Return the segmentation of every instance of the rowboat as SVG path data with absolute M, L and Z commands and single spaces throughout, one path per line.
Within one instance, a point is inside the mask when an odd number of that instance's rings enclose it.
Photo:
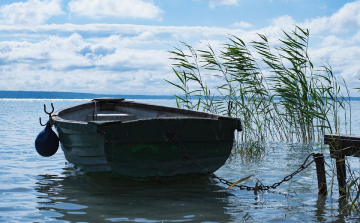
M 88 172 L 114 172 L 126 177 L 137 179 L 156 177 L 169 177 L 195 174 L 200 175 L 204 173 L 201 166 L 212 172 L 220 168 L 226 161 L 231 153 L 233 146 L 235 130 L 241 131 L 241 124 L 239 119 L 209 113 L 149 104 L 113 98 L 101 98 L 71 107 L 62 109 L 50 114 L 50 123 L 56 128 L 62 149 L 66 159 L 77 167 Z

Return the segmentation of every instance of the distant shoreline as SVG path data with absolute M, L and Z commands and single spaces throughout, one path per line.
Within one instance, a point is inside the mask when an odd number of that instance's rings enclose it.
M 171 95 L 125 95 L 97 94 L 87 93 L 65 92 L 58 92 L 36 91 L 1 91 L 0 89 L 0 98 L 7 99 L 7 98 L 30 99 L 91 99 L 105 97 L 119 98 L 132 99 L 171 99 L 175 97 Z
M 85 93 L 69 92 L 35 91 L 6 91 L 0 90 L 0 99 L 90 99 L 106 97 L 116 98 L 135 99 L 168 99 L 166 100 L 174 99 L 174 95 L 124 95 L 118 94 L 120 95 L 106 94 L 99 94 Z M 360 97 L 350 97 L 350 101 L 360 101 Z

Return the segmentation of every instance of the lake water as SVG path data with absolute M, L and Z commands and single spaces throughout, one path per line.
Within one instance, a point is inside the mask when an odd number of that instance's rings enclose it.
M 52 101 L 56 110 L 89 100 L 80 100 L 0 99 L 0 222 L 243 222 L 358 222 L 360 216 L 356 214 L 348 215 L 340 214 L 344 206 L 338 199 L 336 180 L 328 167 L 329 175 L 327 181 L 330 190 L 331 181 L 334 182 L 331 194 L 324 198 L 318 198 L 316 173 L 314 164 L 297 175 L 291 180 L 282 184 L 276 189 L 254 195 L 253 191 L 231 189 L 215 180 L 207 178 L 182 182 L 155 182 L 149 183 L 129 181 L 100 174 L 85 174 L 73 168 L 66 160 L 61 149 L 52 157 L 46 158 L 39 156 L 34 147 L 34 141 L 37 135 L 44 127 L 39 125 L 39 116 L 45 121 L 49 118 L 43 111 L 43 103 L 49 107 Z M 216 175 L 231 181 L 235 181 L 252 174 L 261 180 L 264 185 L 271 185 L 297 169 L 312 150 L 304 145 L 273 144 L 263 158 L 256 160 L 246 160 L 236 157 L 217 171 Z M 360 123 L 360 103 L 356 101 L 353 105 L 353 123 Z M 136 100 L 150 103 L 174 106 L 174 102 L 166 100 Z M 352 158 L 349 163 L 358 175 L 359 160 Z M 327 164 L 334 165 L 327 152 L 324 151 Z M 254 186 L 256 181 L 252 178 L 242 184 Z M 360 126 L 352 129 L 354 134 L 360 135 Z M 319 145 L 315 152 L 321 150 Z

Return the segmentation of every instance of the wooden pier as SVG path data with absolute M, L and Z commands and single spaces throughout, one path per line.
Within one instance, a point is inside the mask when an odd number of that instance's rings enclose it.
M 341 135 L 331 134 L 333 135 L 326 134 L 324 137 L 324 144 L 328 144 L 330 147 L 330 156 L 336 159 L 336 166 L 337 176 L 339 188 L 339 195 L 341 196 L 346 195 L 347 188 L 346 187 L 346 175 L 345 156 L 360 157 L 360 137 L 353 136 Z

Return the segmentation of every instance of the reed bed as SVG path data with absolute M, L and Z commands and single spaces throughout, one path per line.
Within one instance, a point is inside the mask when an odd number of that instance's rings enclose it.
M 220 51 L 215 51 L 210 44 L 204 44 L 204 49 L 195 49 L 182 41 L 180 47 L 176 47 L 170 51 L 174 74 L 178 77 L 176 82 L 166 81 L 181 90 L 181 94 L 174 95 L 178 107 L 215 113 L 240 118 L 242 122 L 243 131 L 237 135 L 234 151 L 248 157 L 260 156 L 264 153 L 269 142 L 301 143 L 311 146 L 322 142 L 324 133 L 340 134 L 340 114 L 345 127 L 342 133 L 351 134 L 351 108 L 349 92 L 344 80 L 337 80 L 329 63 L 324 63 L 315 67 L 308 52 L 309 30 L 295 26 L 291 32 L 283 32 L 283 36 L 275 46 L 271 45 L 266 35 L 258 34 L 258 40 L 249 42 L 250 49 L 240 37 L 230 36 Z M 344 211 L 349 212 L 353 210 L 359 211 L 359 199 L 360 193 L 359 178 L 348 169 L 349 175 L 348 184 L 349 191 Z M 328 164 L 331 170 L 326 173 L 332 176 L 332 180 L 336 176 L 335 165 Z M 209 86 L 206 84 L 211 79 L 218 84 Z M 331 192 L 333 186 L 334 180 L 331 185 Z
M 279 45 L 272 47 L 267 37 L 262 34 L 258 34 L 259 40 L 250 42 L 251 51 L 239 37 L 231 36 L 218 53 L 209 44 L 205 44 L 205 49 L 196 49 L 181 41 L 181 47 L 176 47 L 170 52 L 173 63 L 173 69 L 178 81 L 169 83 L 181 90 L 183 94 L 175 95 L 177 106 L 190 109 L 204 111 L 241 118 L 243 130 L 238 137 L 236 151 L 249 155 L 261 154 L 265 147 L 267 142 L 296 142 L 306 144 L 321 141 L 324 133 L 339 133 L 339 110 L 345 109 L 350 100 L 342 94 L 341 87 L 346 87 L 343 82 L 339 82 L 333 74 L 331 67 L 326 63 L 315 69 L 308 53 L 309 30 L 296 26 L 292 32 L 283 32 L 284 37 L 279 39 Z M 209 87 L 207 83 L 208 78 L 216 79 L 217 85 Z M 259 58 L 252 56 L 256 54 Z

